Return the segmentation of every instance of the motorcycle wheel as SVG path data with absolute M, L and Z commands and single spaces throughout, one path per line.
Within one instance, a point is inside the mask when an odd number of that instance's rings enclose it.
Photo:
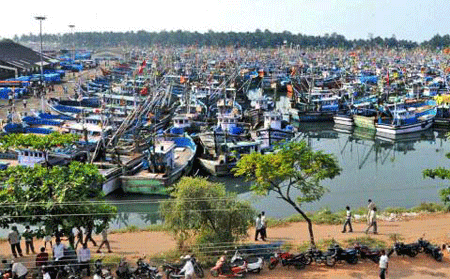
M 417 250 L 411 250 L 408 254 L 409 257 L 413 257 L 417 256 L 418 252 Z
M 311 264 L 313 260 L 312 257 L 308 256 L 305 256 L 303 260 L 304 260 L 304 264 L 306 265 L 310 265 Z
M 443 255 L 440 253 L 434 256 L 435 260 L 441 262 L 443 258 Z
M 219 275 L 219 274 L 218 270 L 210 270 L 210 272 L 211 276 L 216 277 L 220 276 Z
M 352 264 L 356 264 L 358 263 L 358 259 L 356 256 L 354 257 L 347 258 L 347 263 Z
M 326 261 L 325 262 L 327 266 L 331 267 L 335 265 L 336 261 L 336 259 L 335 258 L 331 256 L 327 256 L 326 259 Z
M 167 279 L 172 279 L 172 274 L 173 276 L 175 272 L 172 270 L 168 272 L 167 271 L 166 278 Z
M 271 257 L 269 261 L 269 263 L 268 267 L 270 270 L 274 269 L 277 265 L 278 264 L 278 260 L 273 257 Z

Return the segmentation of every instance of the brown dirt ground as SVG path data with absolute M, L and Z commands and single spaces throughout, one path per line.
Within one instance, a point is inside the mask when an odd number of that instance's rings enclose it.
M 380 234 L 371 236 L 392 244 L 389 234 L 396 233 L 401 235 L 405 242 L 412 242 L 424 234 L 426 239 L 434 243 L 441 245 L 450 241 L 447 229 L 450 225 L 450 214 L 427 214 L 412 219 L 393 222 L 379 221 L 379 230 Z M 145 254 L 149 256 L 168 251 L 176 248 L 176 243 L 170 234 L 163 232 L 137 232 L 133 233 L 110 234 L 109 238 L 114 255 L 127 257 L 131 262 L 135 262 L 136 258 Z M 356 265 L 338 264 L 332 268 L 314 264 L 301 271 L 290 268 L 279 266 L 270 272 L 267 268 L 257 275 L 249 275 L 250 278 L 367 278 L 377 278 L 378 266 L 374 263 L 367 260 Z M 426 255 L 420 254 L 416 258 L 400 257 L 395 255 L 391 255 L 388 278 L 450 278 L 450 256 L 445 250 L 443 262 L 438 262 Z M 290 223 L 287 227 L 268 228 L 269 241 L 273 240 L 284 239 L 289 241 L 296 246 L 308 240 L 306 223 Z M 365 223 L 354 223 L 355 232 L 344 234 L 340 232 L 341 225 L 314 225 L 315 239 L 326 239 L 333 238 L 338 241 L 364 235 Z M 1 257 L 11 258 L 8 243 L 4 242 L 0 244 Z M 30 262 L 34 261 L 34 255 L 24 257 L 21 261 Z M 42 240 L 36 240 L 35 247 L 42 246 Z M 96 235 L 95 239 L 100 241 L 100 236 Z M 248 233 L 253 235 L 253 230 Z M 250 237 L 247 242 L 252 242 Z

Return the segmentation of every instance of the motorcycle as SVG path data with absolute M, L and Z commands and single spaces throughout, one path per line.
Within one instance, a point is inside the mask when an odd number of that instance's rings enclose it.
M 403 256 L 406 255 L 410 257 L 416 257 L 419 252 L 419 250 L 420 248 L 418 243 L 405 244 L 401 242 L 395 242 L 393 248 L 393 249 L 398 256 L 403 255 Z
M 307 264 L 313 263 L 311 262 L 314 261 L 319 264 L 324 263 L 328 266 L 332 267 L 333 266 L 335 265 L 336 261 L 336 259 L 330 251 L 325 252 L 325 253 L 321 251 L 316 248 L 310 247 L 305 254 L 305 256 L 307 259 Z
M 295 255 L 287 252 L 277 252 L 273 255 L 275 256 L 270 257 L 268 268 L 272 270 L 273 269 L 277 266 L 280 261 L 283 266 L 289 266 L 293 265 L 295 268 L 299 269 L 303 269 L 308 263 L 308 258 L 303 254 L 299 254 Z
M 122 258 L 119 263 L 118 267 L 116 271 L 116 275 L 117 275 L 119 279 L 136 279 L 135 272 L 136 270 L 131 268 L 125 258 Z
M 136 275 L 141 278 L 156 279 L 161 279 L 163 276 L 159 273 L 158 268 L 150 266 L 150 264 L 145 262 L 143 258 L 139 258 L 137 261 L 137 268 L 135 272 Z
M 94 263 L 94 274 L 98 274 L 102 279 L 113 279 L 113 277 L 109 268 L 103 268 L 103 266 L 102 259 L 97 259 Z
M 332 254 L 332 257 L 334 257 L 336 261 L 340 262 L 345 261 L 350 264 L 357 264 L 358 262 L 357 252 L 356 250 L 352 248 L 343 250 L 345 249 L 341 248 L 338 244 L 333 245 L 335 246 L 330 246 L 328 250 L 328 252 Z
M 357 255 L 362 259 L 369 259 L 373 261 L 375 263 L 379 263 L 379 262 L 381 255 L 381 251 L 379 250 L 373 250 L 368 247 L 368 246 L 357 244 L 356 245 L 355 243 L 354 248 L 357 252 Z
M 247 264 L 247 270 L 248 272 L 259 273 L 263 269 L 264 263 L 263 258 L 260 257 L 256 258 L 256 262 L 255 260 L 250 261 L 248 258 L 244 259 L 241 253 L 236 249 L 235 253 L 231 259 L 230 261 L 231 265 L 242 265 L 245 261 Z
M 227 264 L 225 258 L 221 257 L 216 263 L 216 265 L 210 269 L 210 272 L 211 276 L 216 277 L 239 277 L 243 278 L 246 276 L 247 270 L 247 263 L 244 259 L 242 264 L 241 265 L 231 266 Z
M 433 245 L 426 240 L 425 241 L 422 237 L 418 240 L 418 244 L 420 248 L 419 252 L 423 252 L 431 256 L 437 261 L 442 261 L 443 257 L 443 253 L 441 252 L 441 248 L 437 246 Z

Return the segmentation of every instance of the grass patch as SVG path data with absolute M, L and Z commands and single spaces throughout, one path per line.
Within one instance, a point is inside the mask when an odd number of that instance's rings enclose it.
M 386 207 L 382 212 L 382 213 L 389 214 L 393 213 L 395 214 L 399 214 L 409 212 L 411 212 L 411 209 L 407 209 L 403 207 Z
M 315 224 L 339 224 L 343 223 L 345 215 L 345 212 L 339 212 L 335 213 L 330 210 L 331 209 L 325 208 L 316 212 L 310 217 L 312 222 Z
M 135 225 L 131 225 L 126 227 L 114 230 L 111 231 L 111 234 L 118 233 L 130 233 L 144 231 L 165 231 L 167 230 L 164 224 L 156 224 L 141 228 Z
M 8 241 L 8 239 L 4 237 L 0 237 L 0 243 L 3 243 Z
M 399 241 L 399 242 L 403 240 L 403 236 L 402 238 L 401 234 L 395 233 L 390 234 L 388 235 L 390 240 L 394 243 L 397 241 Z
M 95 262 L 96 259 L 101 258 L 102 260 L 102 264 L 106 267 L 112 268 L 116 268 L 118 265 L 122 257 L 120 255 L 110 254 L 105 254 L 103 255 L 93 255 L 91 262 Z
M 421 204 L 411 209 L 411 212 L 444 212 L 448 211 L 445 207 L 444 205 L 437 203 L 429 202 L 431 203 L 422 202 Z
M 349 246 L 353 246 L 354 244 L 358 243 L 362 245 L 367 245 L 368 247 L 385 249 L 387 247 L 387 243 L 385 241 L 370 237 L 371 236 L 362 236 L 360 237 L 350 238 L 343 241 L 345 247 Z
M 150 259 L 153 263 L 154 262 L 158 264 L 161 264 L 167 261 L 168 262 L 175 262 L 179 260 L 182 255 L 183 257 L 184 253 L 184 252 L 178 249 L 174 249 L 176 250 L 170 250 L 166 252 L 164 252 L 151 256 Z

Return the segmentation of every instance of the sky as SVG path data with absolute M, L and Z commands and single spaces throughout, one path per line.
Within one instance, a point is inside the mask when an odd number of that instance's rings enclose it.
M 68 25 L 74 24 L 73 32 L 106 31 L 140 31 L 182 30 L 204 32 L 209 30 L 242 32 L 268 29 L 273 32 L 289 31 L 295 34 L 320 35 L 336 33 L 344 35 L 348 39 L 368 38 L 368 34 L 372 33 L 374 37 L 391 37 L 395 35 L 397 39 L 406 39 L 418 42 L 428 40 L 436 34 L 444 35 L 450 33 L 449 22 L 449 0 L 292 0 L 194 0 L 180 1 L 176 0 L 118 1 L 90 0 L 66 1 L 42 0 L 25 2 L 5 1 L 1 4 L 0 38 L 12 38 L 16 35 L 29 34 L 39 34 L 39 22 L 33 17 L 43 15 L 47 17 L 43 24 L 43 33 L 67 33 L 72 32 Z

